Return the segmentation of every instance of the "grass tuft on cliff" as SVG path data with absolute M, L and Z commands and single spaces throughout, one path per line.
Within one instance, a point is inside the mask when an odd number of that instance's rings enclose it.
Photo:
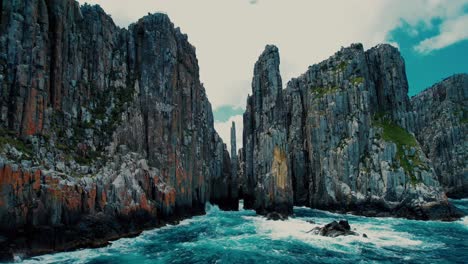
M 326 95 L 329 94 L 335 93 L 335 92 L 339 91 L 339 88 L 335 86 L 331 86 L 333 87 L 311 87 L 312 91 L 316 98 L 321 98 Z
M 16 137 L 15 133 L 12 131 L 0 128 L 0 150 L 2 150 L 8 145 L 9 145 L 13 147 L 24 154 L 25 154 L 30 157 L 32 156 L 33 152 L 33 151 L 30 145 L 26 144 L 25 142 L 20 139 Z
M 419 182 L 414 173 L 415 167 L 419 167 L 425 169 L 427 169 L 419 157 L 419 153 L 420 152 L 416 151 L 412 154 L 407 154 L 410 150 L 410 149 L 418 146 L 416 139 L 413 135 L 389 119 L 385 118 L 385 114 L 379 113 L 374 116 L 373 122 L 375 126 L 382 128 L 382 134 L 381 136 L 384 141 L 391 142 L 395 143 L 397 147 L 397 151 L 396 156 L 399 161 L 400 165 L 404 170 L 406 174 L 410 176 L 411 183 L 414 185 Z
M 362 77 L 355 77 L 351 79 L 350 82 L 354 85 L 359 85 L 363 83 L 364 83 L 365 79 Z

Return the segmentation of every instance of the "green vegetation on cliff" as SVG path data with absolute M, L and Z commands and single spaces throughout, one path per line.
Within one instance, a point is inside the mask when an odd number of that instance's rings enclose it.
M 32 156 L 33 151 L 30 145 L 25 142 L 22 140 L 16 137 L 15 133 L 12 131 L 0 128 L 0 151 L 4 149 L 8 144 L 24 154 L 30 157 Z
M 373 125 L 379 127 L 383 130 L 381 136 L 384 141 L 395 143 L 397 147 L 396 157 L 399 161 L 400 165 L 411 178 L 411 183 L 414 184 L 419 183 L 414 173 L 415 167 L 423 167 L 423 164 L 419 157 L 419 151 L 411 151 L 411 149 L 417 147 L 417 142 L 415 137 L 410 133 L 389 119 L 385 118 L 385 114 L 379 113 L 374 116 Z
M 339 91 L 339 88 L 335 86 L 331 87 L 311 87 L 312 91 L 316 97 L 317 98 L 321 98 L 326 95 L 329 94 L 335 93 L 335 92 Z

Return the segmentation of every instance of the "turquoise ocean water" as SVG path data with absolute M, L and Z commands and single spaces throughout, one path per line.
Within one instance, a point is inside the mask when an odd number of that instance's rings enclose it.
M 143 232 L 140 236 L 133 238 L 126 238 L 115 241 L 107 247 L 46 255 L 24 260 L 18 259 L 21 263 L 154 263 L 306 263 L 468 263 L 468 216 L 454 222 L 418 221 L 390 218 L 371 218 L 338 214 L 305 208 L 294 208 L 295 216 L 286 221 L 268 221 L 256 215 L 253 211 L 225 212 L 214 206 L 207 206 L 207 215 L 196 217 L 183 221 L 178 225 Z M 318 225 L 322 225 L 337 219 L 347 219 L 355 232 L 367 234 L 368 238 L 352 236 L 333 238 L 315 236 L 306 232 Z M 468 213 L 468 199 L 453 201 L 456 206 Z M 316 224 L 309 223 L 314 220 Z

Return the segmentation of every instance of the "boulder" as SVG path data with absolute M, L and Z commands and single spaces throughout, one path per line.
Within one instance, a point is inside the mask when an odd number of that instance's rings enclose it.
M 358 236 L 359 234 L 353 231 L 351 231 L 351 228 L 347 220 L 339 220 L 338 222 L 334 221 L 322 227 L 316 227 L 313 229 L 307 232 L 307 233 L 311 233 L 315 235 L 319 235 L 328 237 L 349 236 L 349 235 Z
M 288 219 L 288 215 L 286 215 L 276 212 L 270 212 L 268 213 L 267 213 L 265 217 L 268 219 L 266 220 L 271 220 L 276 221 L 280 220 L 283 221 Z

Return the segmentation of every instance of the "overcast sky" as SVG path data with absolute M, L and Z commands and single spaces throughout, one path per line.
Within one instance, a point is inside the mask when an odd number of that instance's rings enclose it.
M 189 40 L 196 48 L 200 69 L 201 80 L 205 85 L 209 99 L 215 111 L 216 127 L 225 142 L 229 142 L 229 129 L 231 121 L 236 121 L 237 127 L 238 146 L 241 146 L 242 118 L 240 114 L 245 107 L 246 97 L 251 91 L 251 82 L 254 64 L 266 44 L 274 44 L 279 47 L 281 59 L 281 72 L 284 83 L 306 71 L 308 66 L 327 58 L 342 47 L 361 41 L 366 49 L 383 42 L 400 46 L 399 40 L 392 37 L 392 33 L 398 30 L 413 38 L 410 49 L 417 56 L 429 56 L 433 53 L 468 39 L 468 0 L 330 0 L 324 1 L 302 0 L 135 0 L 79 0 L 80 3 L 100 4 L 120 27 L 126 27 L 148 13 L 161 12 L 167 13 L 176 26 L 189 36 Z

